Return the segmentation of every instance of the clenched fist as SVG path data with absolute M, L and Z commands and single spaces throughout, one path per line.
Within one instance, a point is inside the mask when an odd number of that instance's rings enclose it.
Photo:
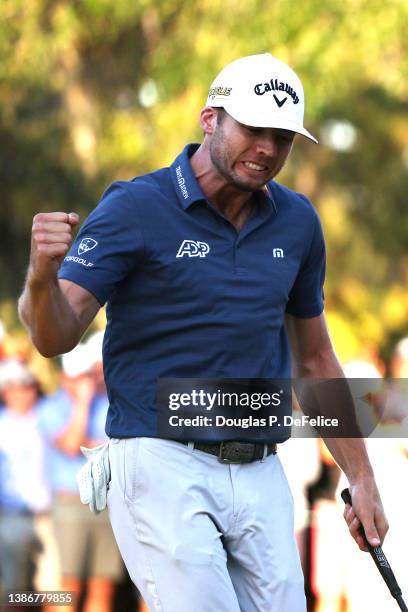
M 72 227 L 79 223 L 79 216 L 75 213 L 54 212 L 50 213 L 40 213 L 35 216 L 33 220 L 29 274 L 31 281 L 39 282 L 48 280 L 55 277 L 60 265 L 68 250 L 72 241 Z

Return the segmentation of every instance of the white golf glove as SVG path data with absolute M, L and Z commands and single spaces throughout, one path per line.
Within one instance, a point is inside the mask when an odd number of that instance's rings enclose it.
M 81 503 L 88 504 L 90 509 L 93 513 L 98 514 L 105 509 L 107 502 L 107 492 L 110 479 L 109 448 L 109 441 L 93 448 L 80 447 L 82 453 L 88 460 L 86 464 L 81 468 L 76 477 L 79 488 Z

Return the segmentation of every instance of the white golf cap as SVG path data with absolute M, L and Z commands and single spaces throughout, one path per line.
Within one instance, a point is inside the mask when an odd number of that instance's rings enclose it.
M 302 84 L 298 76 L 288 65 L 274 57 L 269 52 L 240 58 L 227 65 L 218 75 L 212 83 L 205 106 L 224 107 L 228 114 L 242 124 L 254 127 L 265 127 L 285 129 L 301 134 L 314 142 L 318 142 L 303 125 L 304 107 L 304 93 Z
M 23 363 L 16 358 L 10 358 L 0 363 L 0 390 L 7 388 L 8 386 L 17 385 L 26 386 L 36 384 L 36 379 L 30 368 L 24 363 Z

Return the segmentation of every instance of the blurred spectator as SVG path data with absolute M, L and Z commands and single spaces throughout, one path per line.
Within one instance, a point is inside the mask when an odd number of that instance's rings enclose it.
M 120 578 L 122 571 L 121 559 L 115 542 L 106 511 L 97 516 L 91 514 L 88 507 L 80 503 L 76 478 L 78 471 L 85 461 L 80 451 L 80 446 L 95 446 L 105 439 L 104 428 L 108 404 L 106 395 L 97 394 L 96 381 L 93 371 L 96 359 L 89 346 L 81 344 L 71 352 L 62 357 L 63 372 L 61 389 L 42 404 L 41 411 L 41 421 L 48 443 L 48 460 L 49 472 L 54 498 L 53 514 L 58 546 L 60 554 L 63 590 L 75 591 L 79 602 L 81 595 L 84 599 L 84 612 L 107 612 L 112 609 L 112 600 L 114 592 L 114 583 Z
M 312 578 L 313 590 L 317 599 L 316 612 L 337 612 L 368 609 L 373 610 L 384 609 L 361 604 L 366 596 L 366 586 L 362 586 L 361 580 L 370 570 L 371 559 L 361 553 L 353 540 L 349 537 L 343 517 L 344 505 L 340 497 L 341 490 L 349 485 L 323 442 L 321 443 L 322 478 L 320 484 L 320 489 L 315 495 L 316 499 L 313 508 L 313 549 L 312 553 L 313 563 Z M 344 372 L 350 383 L 355 402 L 357 419 L 360 424 L 370 431 L 374 428 L 378 421 L 378 417 L 372 405 L 382 386 L 382 374 L 375 364 L 362 360 L 355 360 L 344 365 Z M 358 584 L 360 591 L 360 607 L 352 608 L 353 593 Z M 362 564 L 360 570 L 356 571 L 355 563 Z M 358 379 L 353 384 L 352 379 Z
M 88 352 L 89 364 L 94 374 L 96 393 L 102 396 L 106 395 L 106 388 L 104 378 L 102 351 L 104 332 L 102 331 L 97 331 L 89 337 L 86 343 L 86 347 Z
M 372 561 L 366 554 L 361 553 L 353 541 L 349 538 L 345 524 L 341 517 L 344 505 L 340 498 L 340 491 L 349 484 L 343 475 L 340 480 L 336 496 L 336 501 L 331 504 L 319 502 L 316 507 L 315 522 L 316 527 L 315 550 L 315 585 L 319 595 L 318 612 L 338 612 L 343 609 L 349 612 L 360 612 L 365 609 L 392 612 L 395 608 L 395 604 Z M 401 440 L 391 437 L 395 431 L 395 421 L 401 417 L 402 412 L 381 409 L 382 396 L 388 398 L 388 394 L 384 394 L 384 384 L 381 371 L 372 362 L 356 361 L 345 365 L 344 370 L 349 379 L 358 378 L 355 389 L 359 391 L 356 402 L 358 414 L 371 412 L 373 430 L 367 440 L 367 448 L 390 526 L 384 545 L 384 550 L 392 565 L 403 591 L 408 592 L 405 567 L 405 550 L 408 543 L 408 528 L 406 522 L 408 507 L 408 487 L 398 485 L 407 481 L 408 473 L 408 466 L 401 449 Z M 397 359 L 393 358 L 393 363 L 403 367 L 399 350 Z M 397 370 L 393 370 L 392 374 L 397 375 Z M 370 398 L 370 406 L 365 399 Z M 394 378 L 392 386 L 397 384 Z
M 321 470 L 319 479 L 310 490 L 312 501 L 312 524 L 311 553 L 312 563 L 311 574 L 312 590 L 316 598 L 315 612 L 342 612 L 342 600 L 344 592 L 344 579 L 346 556 L 345 549 L 348 545 L 344 537 L 344 521 L 341 508 L 336 500 L 336 491 L 341 472 L 324 443 L 321 439 L 319 445 L 320 452 Z
M 394 379 L 408 379 L 408 336 L 400 340 L 395 347 L 391 360 L 391 374 Z
M 7 359 L 0 364 L 0 391 L 4 404 L 0 412 L 0 575 L 5 593 L 15 590 L 32 590 L 37 557 L 41 546 L 35 527 L 35 516 L 48 511 L 50 506 L 50 493 L 46 476 L 45 457 L 45 449 L 39 426 L 38 414 L 39 388 L 33 374 L 27 366 L 15 359 Z
M 407 436 L 406 427 L 408 415 L 408 337 L 400 340 L 396 345 L 391 357 L 390 366 L 390 378 L 384 403 L 383 421 L 392 424 L 397 424 L 396 435 L 401 435 L 402 438 Z M 401 427 L 405 421 L 403 436 L 400 431 Z
M 367 442 L 367 447 L 381 495 L 390 527 L 384 543 L 384 551 L 392 566 L 404 594 L 408 594 L 408 582 L 406 568 L 406 549 L 408 545 L 408 527 L 406 519 L 408 512 L 408 464 L 405 452 L 406 441 L 401 427 L 407 412 L 408 338 L 398 341 L 391 358 L 389 370 L 392 378 L 388 381 L 386 390 L 383 394 L 384 404 L 379 412 L 380 421 L 372 436 Z M 363 568 L 363 558 L 352 556 L 349 568 L 348 595 L 350 612 L 358 612 L 362 607 L 373 608 L 386 612 L 394 610 L 395 604 L 386 587 L 378 578 L 375 567 Z M 357 574 L 364 571 L 365 584 L 358 584 Z M 363 598 L 363 590 L 368 594 Z

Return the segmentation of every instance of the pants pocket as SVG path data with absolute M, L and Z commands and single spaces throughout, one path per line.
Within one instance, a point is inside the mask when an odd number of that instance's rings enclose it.
M 140 451 L 140 438 L 128 438 L 123 440 L 123 464 L 124 486 L 124 498 L 130 501 L 134 500 L 137 492 L 138 484 L 138 463 Z

